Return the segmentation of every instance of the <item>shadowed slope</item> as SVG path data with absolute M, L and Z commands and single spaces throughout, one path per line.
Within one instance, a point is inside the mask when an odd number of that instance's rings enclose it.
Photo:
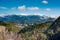
M 49 40 L 60 40 L 60 17 L 58 17 L 52 24 L 46 31 L 46 32 L 48 39 Z

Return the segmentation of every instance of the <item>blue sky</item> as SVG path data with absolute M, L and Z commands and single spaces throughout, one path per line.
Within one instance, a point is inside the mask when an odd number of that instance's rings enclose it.
M 56 16 L 60 16 L 60 0 L 0 0 L 0 13 L 1 15 L 0 16 L 8 15 L 9 13 L 9 15 L 13 14 L 22 15 L 43 15 L 55 17 Z

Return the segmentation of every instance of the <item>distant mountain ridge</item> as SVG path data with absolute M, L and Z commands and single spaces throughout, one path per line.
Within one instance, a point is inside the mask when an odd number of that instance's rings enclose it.
M 6 15 L 8 16 L 0 17 L 0 21 L 8 22 L 12 22 L 25 23 L 36 23 L 48 21 L 54 21 L 55 19 L 47 16 L 43 16 L 33 15 L 23 16 L 25 15 Z

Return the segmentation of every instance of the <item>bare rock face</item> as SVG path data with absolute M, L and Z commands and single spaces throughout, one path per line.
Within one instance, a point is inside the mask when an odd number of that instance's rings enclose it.
M 47 30 L 46 32 L 48 40 L 60 40 L 60 17 L 58 17 L 52 24 Z
M 6 30 L 6 26 L 3 25 L 7 25 L 5 23 L 0 21 L 0 40 L 22 40 L 22 38 L 20 34 L 16 34 L 15 32 L 11 31 L 10 32 L 7 28 Z
M 4 32 L 5 30 L 5 26 L 0 26 L 0 32 Z

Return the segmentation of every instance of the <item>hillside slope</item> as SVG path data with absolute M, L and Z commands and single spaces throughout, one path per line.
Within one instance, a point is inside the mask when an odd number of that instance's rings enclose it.
M 45 32 L 49 26 L 50 26 L 52 22 L 44 22 L 46 23 L 36 24 L 32 25 L 24 28 L 19 31 L 18 34 L 22 34 L 21 35 L 23 39 L 24 40 L 47 40 L 47 36 L 46 36 Z
M 47 32 L 48 39 L 51 40 L 60 40 L 60 17 L 58 17 L 52 24 L 47 30 L 46 32 Z

